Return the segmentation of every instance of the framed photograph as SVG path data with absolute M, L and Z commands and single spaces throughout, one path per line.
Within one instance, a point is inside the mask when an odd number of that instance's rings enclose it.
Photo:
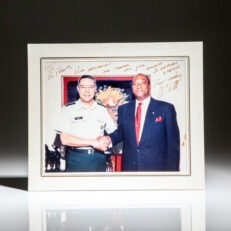
M 48 190 L 141 190 L 164 189 L 202 189 L 204 185 L 203 82 L 203 42 L 180 42 L 178 43 L 119 43 L 97 44 L 28 44 L 29 123 L 29 190 L 33 191 Z

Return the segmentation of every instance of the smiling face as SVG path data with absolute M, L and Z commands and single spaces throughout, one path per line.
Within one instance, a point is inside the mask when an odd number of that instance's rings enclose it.
M 133 82 L 132 89 L 135 96 L 137 100 L 142 101 L 148 97 L 150 96 L 150 84 L 146 76 L 141 74 L 138 74 L 138 75 L 134 77 Z
M 81 102 L 86 105 L 90 107 L 93 102 L 93 99 L 95 95 L 96 90 L 96 86 L 93 80 L 89 78 L 84 78 L 82 79 L 81 79 L 79 84 L 77 88 L 80 98 Z

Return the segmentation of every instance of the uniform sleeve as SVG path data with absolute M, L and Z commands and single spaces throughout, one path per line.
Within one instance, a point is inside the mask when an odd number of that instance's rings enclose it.
M 116 123 L 114 121 L 111 117 L 106 109 L 105 110 L 105 129 L 108 134 L 109 134 L 115 131 L 117 127 Z
M 60 114 L 58 116 L 56 124 L 56 129 L 55 127 L 56 132 L 61 133 L 61 132 L 70 133 L 71 124 L 68 114 L 68 112 L 64 106 L 61 110 Z

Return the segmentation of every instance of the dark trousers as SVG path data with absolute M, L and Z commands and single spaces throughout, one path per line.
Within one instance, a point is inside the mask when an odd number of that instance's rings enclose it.
M 66 164 L 66 172 L 105 172 L 106 170 L 106 158 L 105 154 L 99 153 L 88 154 L 84 153 L 78 153 L 72 150 L 69 150 Z

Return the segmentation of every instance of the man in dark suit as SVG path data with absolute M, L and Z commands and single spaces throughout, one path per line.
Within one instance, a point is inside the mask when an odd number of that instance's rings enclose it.
M 122 141 L 123 141 L 122 160 L 122 171 L 179 171 L 179 150 L 180 146 L 179 129 L 177 124 L 175 108 L 172 104 L 154 99 L 150 97 L 150 91 L 151 89 L 149 77 L 143 74 L 139 74 L 134 77 L 132 88 L 136 100 L 130 102 L 119 107 L 118 112 L 118 128 L 113 133 L 109 134 L 113 146 Z

